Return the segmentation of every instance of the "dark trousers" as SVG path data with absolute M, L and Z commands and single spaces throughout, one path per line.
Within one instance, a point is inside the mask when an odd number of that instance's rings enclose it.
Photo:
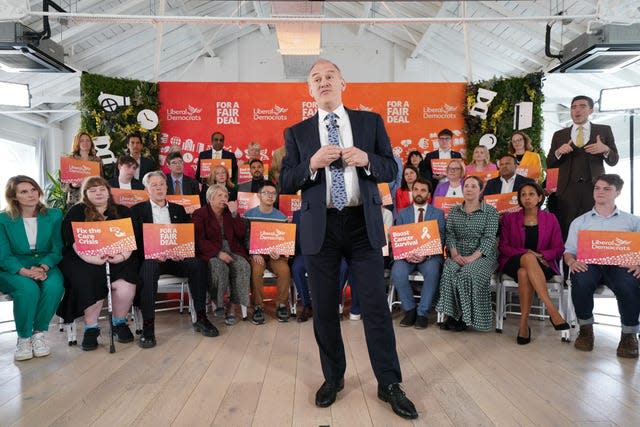
M 569 183 L 562 193 L 557 193 L 557 198 L 556 215 L 558 218 L 564 241 L 566 240 L 571 222 L 576 218 L 592 209 L 595 203 L 593 196 L 593 191 L 594 185 L 590 182 L 575 182 Z
M 158 279 L 161 274 L 170 274 L 183 277 L 187 277 L 189 281 L 189 290 L 194 303 L 194 307 L 197 313 L 205 312 L 205 304 L 207 284 L 206 277 L 207 272 L 205 263 L 201 260 L 197 258 L 187 258 L 181 261 L 168 260 L 164 262 L 152 259 L 144 260 L 140 272 L 141 286 L 138 287 L 138 294 L 137 298 L 138 304 L 142 311 L 143 320 L 155 319 L 155 303 L 158 286 Z
M 339 314 L 337 310 L 341 289 L 338 282 L 339 278 L 341 259 L 345 258 L 349 266 L 350 275 L 357 281 L 365 334 L 371 365 L 379 384 L 384 385 L 401 382 L 402 378 L 396 348 L 395 337 L 389 309 L 387 304 L 384 280 L 384 265 L 381 249 L 371 247 L 368 239 L 363 211 L 359 209 L 347 209 L 342 212 L 328 211 L 325 238 L 319 254 L 305 256 L 305 262 L 309 276 L 313 313 L 314 332 L 319 349 L 321 363 L 324 376 L 326 381 L 336 381 L 344 376 L 346 365 L 344 346 L 341 335 Z
M 599 284 L 603 283 L 610 288 L 616 297 L 624 333 L 638 332 L 640 309 L 640 281 L 627 271 L 627 268 L 617 266 L 588 264 L 588 270 L 584 272 L 571 274 L 572 289 L 571 294 L 577 317 L 581 324 L 587 323 L 593 323 L 594 292 Z

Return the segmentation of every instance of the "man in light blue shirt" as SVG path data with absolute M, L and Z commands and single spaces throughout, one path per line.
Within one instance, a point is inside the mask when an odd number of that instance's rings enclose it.
M 622 326 L 621 339 L 617 349 L 617 356 L 628 358 L 638 358 L 638 346 L 637 335 L 640 330 L 639 322 L 640 310 L 640 265 L 607 265 L 587 264 L 576 259 L 578 232 L 582 230 L 594 230 L 632 232 L 640 232 L 640 217 L 621 211 L 615 206 L 615 200 L 620 194 L 624 182 L 617 174 L 602 174 L 596 180 L 593 193 L 595 204 L 593 209 L 572 221 L 565 246 L 564 262 L 569 266 L 572 285 L 572 298 L 580 329 L 579 335 L 574 344 L 575 348 L 582 351 L 591 351 L 594 345 L 593 324 L 593 294 L 600 283 L 607 285 L 615 294 L 618 304 Z

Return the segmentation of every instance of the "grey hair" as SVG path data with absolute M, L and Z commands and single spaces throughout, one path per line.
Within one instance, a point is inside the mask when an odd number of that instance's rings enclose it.
M 154 171 L 153 171 L 146 173 L 142 179 L 142 184 L 146 187 L 144 188 L 148 187 L 148 183 L 150 178 L 156 176 L 161 177 L 165 180 L 166 180 L 166 176 L 162 171 L 158 170 Z
M 228 194 L 228 189 L 222 184 L 213 184 L 207 189 L 206 194 L 206 201 L 209 202 L 213 197 L 213 196 L 217 190 L 221 190 Z

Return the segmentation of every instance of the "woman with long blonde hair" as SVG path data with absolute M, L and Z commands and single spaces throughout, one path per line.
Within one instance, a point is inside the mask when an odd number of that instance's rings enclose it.
M 81 160 L 97 162 L 100 164 L 100 175 L 102 175 L 102 162 L 101 158 L 97 156 L 97 152 L 91 135 L 84 131 L 79 131 L 74 137 L 72 144 L 72 148 L 69 157 L 77 160 Z M 80 200 L 80 185 L 74 184 L 65 184 L 64 188 L 67 193 L 67 205 L 72 205 L 76 203 Z

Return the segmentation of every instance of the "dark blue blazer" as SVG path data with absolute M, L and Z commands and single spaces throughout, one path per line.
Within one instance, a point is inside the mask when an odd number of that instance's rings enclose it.
M 185 175 L 182 175 L 182 195 L 199 195 L 200 189 L 197 181 L 196 180 Z M 167 195 L 174 195 L 174 181 L 172 176 L 169 173 L 166 177 L 167 187 Z
M 488 180 L 483 191 L 483 195 L 493 195 L 501 193 L 502 183 L 499 175 L 498 177 Z M 517 191 L 520 186 L 526 183 L 531 183 L 535 182 L 531 179 L 518 174 L 516 174 L 513 189 L 513 191 Z
M 325 239 L 327 210 L 326 197 L 326 180 L 324 168 L 318 170 L 315 179 L 311 179 L 309 166 L 311 157 L 321 146 L 319 133 L 318 114 L 285 130 L 285 139 L 286 155 L 283 161 L 280 180 L 282 193 L 291 194 L 302 189 L 302 196 L 300 218 L 300 243 L 303 255 L 313 255 L 319 252 Z M 382 202 L 377 186 L 377 182 L 390 182 L 396 177 L 397 165 L 393 157 L 389 138 L 380 115 L 370 112 L 346 109 L 351 125 L 354 146 L 368 153 L 370 175 L 366 174 L 364 168 L 357 168 L 358 180 L 367 229 L 367 236 L 372 247 L 380 248 L 386 244 L 381 208 Z
M 135 178 L 132 178 L 131 185 L 131 189 L 134 190 L 145 190 L 145 188 L 141 181 Z M 108 182 L 111 188 L 120 188 L 119 185 L 119 180 L 117 176 L 111 178 Z

